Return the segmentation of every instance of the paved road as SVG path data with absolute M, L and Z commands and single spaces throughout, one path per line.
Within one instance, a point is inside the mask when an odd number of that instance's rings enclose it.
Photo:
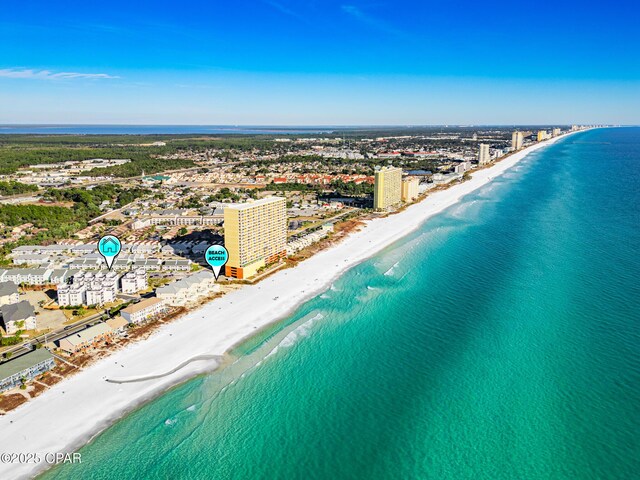
M 82 320 L 71 325 L 66 326 L 63 328 L 28 340 L 18 345 L 16 345 L 4 351 L 5 354 L 11 351 L 13 359 L 34 350 L 36 344 L 41 343 L 55 342 L 70 335 L 81 331 L 88 327 L 96 324 L 100 322 L 104 312 L 100 312 L 90 316 Z
M 308 230 L 316 229 L 322 225 L 327 223 L 334 222 L 360 209 L 349 207 L 345 210 L 340 213 L 329 218 L 324 219 L 316 221 L 309 225 L 298 229 L 288 235 L 288 240 L 291 240 L 297 237 L 303 236 Z

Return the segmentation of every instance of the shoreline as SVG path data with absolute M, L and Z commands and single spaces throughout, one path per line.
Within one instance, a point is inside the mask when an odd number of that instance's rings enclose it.
M 6 453 L 29 453 L 70 452 L 81 447 L 124 415 L 186 380 L 216 368 L 220 362 L 206 360 L 222 356 L 258 333 L 284 319 L 305 302 L 326 290 L 330 284 L 348 270 L 419 228 L 425 221 L 458 202 L 461 198 L 487 184 L 514 166 L 529 154 L 578 132 L 572 132 L 529 147 L 513 154 L 488 168 L 474 171 L 470 180 L 437 192 L 393 215 L 365 222 L 365 226 L 343 239 L 340 243 L 318 253 L 291 269 L 283 269 L 254 285 L 246 285 L 188 313 L 176 320 L 161 327 L 145 340 L 132 344 L 97 362 L 85 370 L 57 384 L 42 394 L 0 418 L 0 426 L 6 439 L 12 439 Z M 51 466 L 44 463 L 34 464 L 0 464 L 0 474 L 6 478 L 32 477 Z M 41 431 L 26 428 L 33 425 L 42 425 Z M 200 356 L 202 361 L 190 362 Z

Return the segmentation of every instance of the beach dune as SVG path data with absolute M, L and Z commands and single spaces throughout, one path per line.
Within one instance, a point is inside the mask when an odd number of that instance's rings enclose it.
M 263 327 L 286 316 L 302 302 L 322 292 L 343 272 L 416 229 L 427 219 L 459 201 L 464 196 L 486 184 L 516 164 L 529 153 L 552 143 L 563 137 L 557 137 L 514 154 L 492 167 L 475 172 L 470 180 L 439 192 L 397 214 L 367 222 L 365 226 L 338 244 L 301 263 L 297 267 L 280 271 L 256 285 L 249 285 L 215 300 L 175 321 L 161 327 L 147 340 L 132 344 L 49 389 L 38 397 L 0 418 L 4 453 L 39 453 L 42 459 L 46 453 L 74 451 L 127 412 L 178 383 L 199 373 L 214 369 L 219 363 L 215 360 L 233 346 Z M 0 463 L 0 478 L 8 479 L 30 477 L 49 466 L 43 462 L 36 464 Z

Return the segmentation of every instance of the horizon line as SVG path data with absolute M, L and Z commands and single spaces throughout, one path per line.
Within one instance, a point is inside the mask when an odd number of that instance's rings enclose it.
M 383 128 L 389 127 L 398 128 L 433 127 L 492 127 L 515 126 L 569 126 L 573 125 L 588 126 L 594 125 L 605 126 L 640 126 L 640 124 L 618 124 L 591 122 L 569 123 L 491 123 L 484 124 L 480 123 L 474 123 L 410 124 L 232 124 L 180 123 L 39 123 L 0 123 L 0 127 L 53 127 L 92 126 L 143 127 L 212 127 L 245 128 L 251 127 L 264 128 L 346 128 L 368 127 Z

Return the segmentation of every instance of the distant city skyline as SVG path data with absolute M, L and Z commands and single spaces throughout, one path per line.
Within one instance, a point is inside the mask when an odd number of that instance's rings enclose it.
M 537 2 L 535 7 L 500 1 L 490 5 L 470 2 L 452 6 L 405 0 L 375 3 L 354 1 L 300 2 L 289 0 L 256 0 L 217 4 L 196 0 L 179 5 L 166 1 L 133 5 L 119 0 L 100 7 L 75 0 L 56 5 L 41 0 L 5 5 L 0 23 L 0 124 L 287 125 L 516 125 L 592 123 L 640 124 L 640 43 L 634 23 L 640 9 L 631 2 L 617 2 L 615 7 L 591 9 L 581 2 Z

